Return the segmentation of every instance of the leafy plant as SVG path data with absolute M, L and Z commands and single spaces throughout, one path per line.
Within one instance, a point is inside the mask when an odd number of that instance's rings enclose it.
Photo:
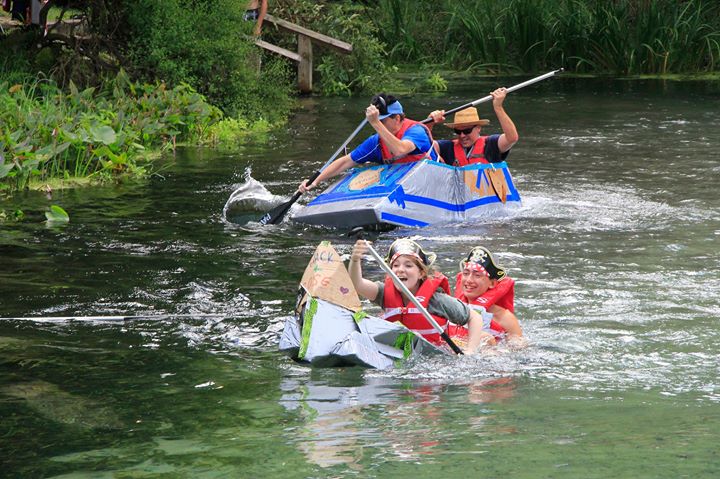
M 57 205 L 51 205 L 48 211 L 45 212 L 46 219 L 48 224 L 64 224 L 69 222 L 69 216 L 67 212 L 61 207 Z

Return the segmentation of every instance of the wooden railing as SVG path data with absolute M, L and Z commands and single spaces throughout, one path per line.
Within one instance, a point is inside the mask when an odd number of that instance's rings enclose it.
M 312 91 L 312 81 L 313 57 L 312 44 L 315 43 L 330 47 L 342 53 L 347 54 L 351 53 L 353 48 L 352 45 L 334 38 L 327 36 L 292 23 L 275 17 L 271 15 L 266 15 L 264 22 L 270 23 L 281 29 L 297 34 L 298 51 L 294 52 L 272 44 L 260 39 L 255 40 L 255 44 L 267 50 L 281 55 L 298 63 L 298 87 L 301 92 L 307 93 Z

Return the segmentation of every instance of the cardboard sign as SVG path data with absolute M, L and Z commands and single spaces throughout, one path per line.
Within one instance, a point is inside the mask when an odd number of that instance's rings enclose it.
M 328 241 L 323 241 L 316 249 L 304 273 L 300 284 L 310 295 L 356 312 L 361 309 L 360 300 L 351 280 L 348 272 L 340 256 Z
M 355 178 L 351 181 L 348 188 L 353 191 L 362 190 L 376 184 L 380 182 L 380 169 L 368 169 L 357 174 Z
M 508 187 L 503 170 L 499 169 L 486 169 L 485 172 L 493 188 L 495 193 L 502 203 L 506 203 L 508 192 Z

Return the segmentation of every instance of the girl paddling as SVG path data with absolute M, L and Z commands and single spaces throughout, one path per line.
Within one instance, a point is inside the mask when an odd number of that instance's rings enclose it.
M 446 330 L 451 337 L 455 335 L 467 338 L 466 353 L 474 353 L 480 345 L 496 343 L 493 336 L 483 331 L 483 319 L 479 313 L 470 308 L 465 304 L 449 295 L 449 287 L 447 278 L 441 274 L 432 272 L 431 268 L 436 256 L 432 253 L 425 253 L 419 244 L 409 239 L 398 239 L 391 245 L 386 258 L 386 262 L 395 274 L 428 311 L 442 328 Z M 385 319 L 389 321 L 399 321 L 410 329 L 420 334 L 431 343 L 438 345 L 444 344 L 441 337 L 428 321 L 396 287 L 390 278 L 386 278 L 384 282 L 373 282 L 362 277 L 361 259 L 368 250 L 365 240 L 359 240 L 353 248 L 349 268 L 350 277 L 358 293 L 383 308 Z

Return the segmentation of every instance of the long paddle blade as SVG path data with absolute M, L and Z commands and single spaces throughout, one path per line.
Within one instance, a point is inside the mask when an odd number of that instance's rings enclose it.
M 271 224 L 277 224 L 281 222 L 291 207 L 300 197 L 301 194 L 298 190 L 290 200 L 279 205 L 274 208 L 266 213 L 260 220 L 260 224 L 264 225 Z

